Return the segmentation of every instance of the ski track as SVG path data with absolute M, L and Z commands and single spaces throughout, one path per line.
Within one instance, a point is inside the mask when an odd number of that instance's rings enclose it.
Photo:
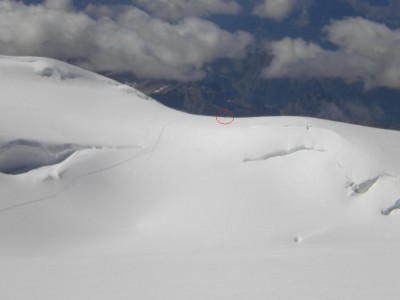
M 31 201 L 8 207 L 4 209 L 0 210 L 0 214 L 16 209 L 23 207 L 28 206 L 46 201 L 54 198 L 62 194 L 77 182 L 81 179 L 96 174 L 112 169 L 116 168 L 129 162 L 139 157 L 145 156 L 145 155 L 150 153 L 152 148 L 143 148 L 145 149 L 150 149 L 141 153 L 137 153 L 133 155 L 127 159 L 110 166 L 101 168 L 81 175 L 76 177 L 72 179 L 64 185 L 61 189 L 46 196 Z M 0 228 L 0 233 L 4 232 L 7 229 L 20 223 L 20 222 L 44 208 L 48 207 L 54 204 L 56 202 L 51 202 L 47 204 L 41 206 L 29 213 L 23 216 L 17 220 Z
M 113 165 L 95 170 L 81 175 L 77 177 L 72 179 L 64 185 L 61 189 L 46 196 L 27 202 L 5 208 L 0 210 L 0 215 L 6 212 L 23 207 L 28 206 L 46 201 L 54 198 L 62 194 L 77 182 L 81 179 L 96 174 L 118 167 L 127 163 L 137 158 L 150 154 L 150 156 L 146 159 L 149 160 L 160 143 L 164 135 L 165 131 L 173 122 L 169 122 L 162 127 L 158 136 L 157 140 L 152 147 L 142 148 L 144 150 L 143 153 L 137 153 L 122 161 Z M 0 234 L 9 228 L 18 224 L 28 217 L 34 214 L 42 209 L 50 206 L 54 204 L 54 201 L 49 203 L 41 206 L 8 225 L 6 225 L 0 229 Z M 131 146 L 126 146 L 108 147 L 98 146 L 97 150 L 110 149 L 123 150 L 130 149 L 135 148 Z

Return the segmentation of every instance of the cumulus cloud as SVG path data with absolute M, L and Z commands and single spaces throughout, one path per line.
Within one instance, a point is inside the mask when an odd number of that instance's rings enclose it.
M 44 4 L 44 6 L 50 9 L 67 10 L 71 10 L 73 7 L 73 0 L 45 0 L 43 4 Z
M 266 78 L 293 77 L 330 77 L 341 78 L 349 82 L 362 81 L 366 89 L 378 87 L 400 88 L 400 43 L 400 30 L 392 30 L 384 25 L 357 17 L 333 22 L 324 29 L 328 40 L 337 46 L 337 50 L 326 50 L 314 43 L 308 43 L 301 39 L 286 38 L 271 43 L 267 47 L 273 57 L 271 65 L 264 69 L 263 74 Z
M 349 118 L 342 109 L 341 109 L 334 103 L 330 103 L 323 101 L 321 104 L 320 113 L 319 111 L 318 117 L 322 118 L 327 119 L 344 122 L 349 120 Z
M 333 120 L 342 122 L 359 123 L 361 122 L 365 124 L 375 125 L 381 121 L 385 119 L 386 115 L 384 111 L 380 106 L 371 104 L 367 105 L 363 103 L 356 101 L 350 101 L 346 103 L 338 106 L 334 103 L 322 102 L 319 114 L 317 116 L 321 118 Z
M 308 43 L 302 39 L 285 38 L 267 45 L 268 50 L 273 54 L 274 58 L 269 67 L 264 70 L 265 77 L 270 78 L 274 78 L 296 76 L 301 76 L 305 72 L 303 63 L 305 62 L 309 63 L 318 59 L 323 51 L 318 45 L 312 43 Z
M 23 55 L 46 56 L 75 62 L 94 71 L 132 72 L 139 76 L 149 78 L 162 78 L 186 81 L 200 79 L 204 76 L 204 66 L 217 58 L 239 58 L 245 55 L 247 46 L 252 43 L 253 38 L 249 33 L 239 31 L 234 33 L 228 32 L 208 21 L 193 17 L 184 19 L 173 24 L 151 16 L 143 11 L 132 6 L 119 7 L 119 9 L 111 9 L 107 7 L 91 7 L 85 12 L 73 10 L 70 0 L 48 0 L 38 5 L 26 5 L 20 2 L 0 0 L 0 53 L 7 55 Z
M 296 5 L 296 1 L 300 0 L 264 0 L 264 2 L 256 6 L 253 12 L 254 15 L 265 18 L 269 18 L 278 21 L 280 21 L 284 19 L 295 9 Z
M 188 16 L 193 16 L 197 17 L 206 16 L 213 14 L 226 14 L 230 15 L 237 14 L 240 10 L 239 4 L 233 0 L 184 0 L 186 1 L 178 0 L 134 0 L 133 2 L 152 14 L 161 18 L 169 20 L 174 20 L 181 19 Z

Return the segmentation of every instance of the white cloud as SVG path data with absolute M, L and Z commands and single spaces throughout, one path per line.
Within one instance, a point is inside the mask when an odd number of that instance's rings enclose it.
M 289 77 L 333 77 L 342 78 L 349 82 L 363 81 L 366 89 L 379 86 L 394 88 L 400 88 L 400 46 L 400 30 L 392 30 L 383 25 L 357 17 L 333 22 L 324 29 L 328 39 L 337 46 L 337 50 L 333 51 L 326 50 L 315 44 L 306 42 L 301 39 L 293 39 L 287 38 L 271 43 L 268 48 L 274 58 L 270 66 L 265 69 L 263 73 L 266 78 Z
M 171 20 L 181 19 L 188 16 L 200 17 L 215 14 L 227 14 L 229 15 L 236 14 L 240 11 L 240 7 L 236 1 L 232 0 L 184 0 L 186 1 L 178 0 L 133 0 L 133 2 L 152 14 L 164 19 Z
M 268 78 L 275 78 L 284 77 L 289 74 L 293 76 L 302 75 L 303 71 L 303 64 L 298 64 L 298 62 L 309 62 L 309 61 L 317 58 L 323 51 L 319 46 L 314 44 L 305 42 L 303 39 L 297 38 L 299 39 L 284 38 L 284 39 L 267 45 L 267 47 L 274 56 L 274 58 L 270 66 L 264 70 L 264 75 Z
M 44 2 L 44 6 L 47 8 L 51 9 L 64 10 L 71 10 L 73 7 L 73 0 L 45 0 Z
M 384 119 L 386 115 L 384 111 L 380 106 L 372 104 L 364 104 L 360 102 L 350 101 L 346 103 L 343 103 L 339 106 L 334 103 L 330 103 L 323 101 L 321 105 L 320 111 L 317 116 L 320 118 L 329 119 L 337 121 L 354 123 L 365 122 L 370 123 L 368 124 L 373 125 L 380 121 Z
M 152 17 L 139 9 L 129 6 L 118 9 L 99 8 L 93 7 L 86 12 L 79 12 L 74 10 L 68 5 L 69 1 L 55 0 L 48 0 L 42 5 L 25 5 L 19 2 L 0 0 L 0 53 L 8 55 L 27 55 L 46 56 L 66 60 L 73 60 L 90 69 L 97 71 L 133 72 L 139 76 L 150 78 L 161 78 L 181 80 L 195 80 L 204 77 L 203 67 L 214 60 L 220 58 L 237 58 L 245 55 L 247 46 L 252 42 L 252 36 L 244 32 L 230 33 L 207 21 L 196 18 L 186 18 L 175 24 Z
M 253 12 L 254 15 L 265 18 L 269 18 L 278 21 L 280 21 L 284 19 L 295 9 L 296 5 L 296 0 L 264 0 L 264 2 L 256 6 Z

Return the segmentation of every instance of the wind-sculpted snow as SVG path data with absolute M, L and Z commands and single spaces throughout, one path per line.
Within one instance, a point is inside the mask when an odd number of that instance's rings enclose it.
M 14 199 L 14 201 L 2 201 L 0 204 L 0 214 L 13 210 L 45 202 L 50 201 L 63 193 L 78 181 L 82 179 L 105 171 L 109 171 L 134 159 L 149 152 L 149 149 L 142 149 L 138 147 L 125 147 L 113 148 L 99 147 L 65 146 L 51 146 L 52 152 L 48 150 L 49 146 L 40 145 L 48 152 L 51 157 L 54 158 L 54 153 L 59 153 L 54 149 L 65 149 L 61 152 L 65 153 L 71 150 L 64 150 L 67 148 L 74 149 L 74 152 L 59 163 L 54 162 L 50 165 L 41 166 L 29 171 L 36 171 L 25 175 L 36 180 L 36 184 L 46 183 L 55 179 L 59 180 L 63 180 L 62 186 L 56 186 L 48 191 L 44 190 L 45 194 L 38 196 L 32 194 L 23 199 Z M 99 157 L 105 157 L 108 159 L 102 163 L 98 162 L 95 168 L 86 169 L 86 165 L 94 159 L 99 159 Z M 116 153 L 121 151 L 125 153 L 117 158 L 111 159 Z M 72 171 L 68 169 L 74 165 L 79 167 Z M 30 146 L 35 143 L 29 142 Z M 4 229 L 0 227 L 0 231 Z
M 260 161 L 264 161 L 272 158 L 286 156 L 302 151 L 309 151 L 324 152 L 329 151 L 334 152 L 342 147 L 347 142 L 336 133 L 322 128 L 311 128 L 308 126 L 275 126 L 267 130 L 260 130 L 265 133 L 262 138 L 264 142 L 262 144 L 266 153 L 256 157 L 248 157 L 244 159 L 244 162 Z M 262 149 L 261 147 L 257 147 L 256 150 Z
M 112 86 L 120 89 L 128 93 L 132 93 L 141 98 L 147 100 L 151 100 L 151 98 L 139 91 L 128 86 L 122 84 L 111 79 L 79 68 L 53 59 L 48 58 L 26 57 L 21 57 L 1 56 L 0 54 L 0 59 L 4 62 L 15 62 L 20 63 L 25 66 L 28 70 L 32 70 L 32 72 L 40 77 L 42 77 L 58 81 L 67 81 L 67 83 L 80 82 L 85 82 L 87 86 L 96 83 Z
M 230 125 L 221 125 L 212 117 L 194 116 L 171 110 L 145 97 L 134 89 L 64 63 L 42 58 L 0 57 L 0 251 L 0 295 L 5 299 L 168 299 L 396 299 L 400 248 L 400 204 L 400 133 L 314 119 L 289 117 L 237 119 Z
M 37 74 L 41 76 L 57 78 L 61 80 L 72 79 L 77 78 L 77 74 L 70 72 L 63 72 L 63 71 L 58 69 L 58 68 L 47 66 L 42 66 L 36 69 Z
M 11 175 L 21 174 L 45 166 L 53 165 L 63 161 L 75 152 L 87 148 L 82 146 L 69 144 L 61 145 L 54 145 L 36 142 L 37 141 L 21 140 L 14 140 L 0 146 L 0 172 L 6 174 L 13 174 Z
M 376 177 L 371 179 L 368 179 L 364 181 L 359 184 L 355 184 L 354 182 L 349 183 L 349 185 L 354 192 L 358 194 L 364 194 L 368 192 L 377 182 L 381 176 Z
M 58 164 L 68 159 L 70 156 L 83 150 L 99 150 L 126 150 L 140 148 L 137 146 L 125 146 L 113 147 L 89 145 L 67 144 L 50 144 L 42 142 L 21 139 L 8 142 L 0 146 L 0 173 L 11 175 L 16 175 L 25 173 L 39 168 Z
M 258 157 L 245 158 L 243 162 L 260 162 L 269 160 L 273 158 L 278 158 L 283 159 L 287 156 L 306 151 L 325 153 L 328 159 L 333 160 L 339 169 L 344 172 L 344 177 L 348 183 L 345 185 L 357 194 L 366 194 L 372 186 L 377 183 L 381 175 L 376 176 L 363 180 L 359 184 L 355 183 L 353 177 L 357 178 L 361 178 L 365 177 L 365 171 L 369 174 L 376 174 L 375 168 L 379 163 L 370 158 L 365 156 L 366 151 L 357 147 L 351 143 L 351 140 L 346 140 L 335 132 L 321 128 L 313 128 L 298 126 L 283 126 L 280 128 L 275 128 L 266 134 L 267 141 L 264 147 L 266 153 Z M 369 166 L 364 165 L 366 159 L 369 159 L 370 170 L 365 170 Z
M 400 210 L 400 199 L 398 200 L 397 200 L 395 204 L 388 208 L 382 211 L 382 214 L 385 215 L 389 215 L 398 210 Z
M 79 68 L 53 59 L 48 58 L 24 57 L 0 56 L 0 58 L 5 62 L 7 61 L 21 63 L 28 67 L 28 69 L 32 69 L 37 75 L 47 77 L 51 77 L 62 80 L 73 79 L 100 81 L 104 84 L 108 84 L 117 86 L 122 85 L 115 81 L 110 79 Z
M 284 156 L 288 155 L 301 151 L 316 151 L 323 152 L 326 150 L 313 149 L 315 148 L 303 146 L 299 146 L 292 149 L 284 150 L 279 150 L 275 152 L 271 153 L 269 153 L 259 158 L 245 159 L 244 162 L 256 161 L 260 161 L 267 160 L 271 158 Z

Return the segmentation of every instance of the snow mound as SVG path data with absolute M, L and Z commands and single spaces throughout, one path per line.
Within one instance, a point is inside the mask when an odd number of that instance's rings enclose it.
M 52 66 L 48 64 L 38 63 L 40 64 L 35 64 L 35 71 L 38 75 L 46 77 L 50 77 L 60 79 L 60 80 L 73 79 L 78 77 L 78 74 L 76 73 L 71 72 L 62 70 L 54 66 Z
M 103 84 L 107 84 L 117 86 L 121 86 L 122 84 L 110 79 L 100 75 L 84 70 L 80 68 L 54 59 L 41 57 L 22 57 L 0 56 L 0 59 L 13 62 L 22 63 L 30 67 L 37 75 L 45 77 L 50 77 L 56 79 L 62 80 L 75 79 L 98 81 L 102 82 Z
M 54 59 L 41 57 L 23 57 L 1 56 L 0 54 L 0 58 L 3 62 L 8 61 L 17 63 L 21 63 L 26 66 L 37 75 L 44 78 L 48 78 L 57 81 L 66 81 L 71 83 L 77 81 L 81 83 L 85 83 L 86 85 L 96 83 L 103 85 L 107 85 L 115 87 L 128 93 L 132 93 L 143 99 L 151 100 L 151 98 L 137 90 L 111 79 L 63 62 Z

